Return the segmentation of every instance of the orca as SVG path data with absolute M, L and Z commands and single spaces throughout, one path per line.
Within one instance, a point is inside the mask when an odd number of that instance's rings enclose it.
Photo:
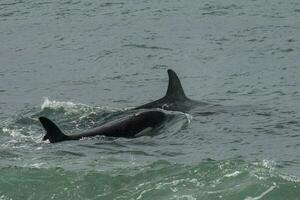
M 117 137 L 132 138 L 142 136 L 147 132 L 163 124 L 163 122 L 167 120 L 171 115 L 159 110 L 149 110 L 147 111 L 143 111 L 105 124 L 101 126 L 84 132 L 79 134 L 71 135 L 67 135 L 62 132 L 54 122 L 49 119 L 45 117 L 39 117 L 39 120 L 46 131 L 46 135 L 43 138 L 43 140 L 48 140 L 52 143 L 54 143 L 69 140 L 78 140 L 87 137 L 93 137 L 99 135 L 110 137 Z
M 190 99 L 186 96 L 184 91 L 180 80 L 177 75 L 173 70 L 169 69 L 167 70 L 169 79 L 168 88 L 166 93 L 164 97 L 154 101 L 134 108 L 135 109 L 141 109 L 160 108 L 166 110 L 185 112 L 193 112 L 191 111 L 197 112 L 195 111 L 196 109 L 199 114 L 206 115 L 212 114 L 215 112 L 211 108 L 220 105 L 215 105 L 204 102 L 194 100 Z

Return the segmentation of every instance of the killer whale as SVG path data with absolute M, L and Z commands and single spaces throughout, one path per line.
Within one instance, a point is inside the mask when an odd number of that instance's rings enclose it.
M 159 108 L 167 110 L 186 112 L 196 111 L 204 115 L 206 115 L 214 113 L 215 112 L 210 109 L 213 107 L 218 106 L 220 105 L 215 105 L 204 102 L 194 100 L 190 99 L 186 96 L 184 91 L 180 80 L 177 75 L 173 70 L 169 69 L 167 70 L 169 79 L 167 92 L 166 92 L 165 96 L 159 99 L 154 101 L 134 108 L 135 109 L 142 109 Z
M 146 132 L 154 128 L 159 126 L 171 116 L 170 114 L 167 114 L 162 111 L 158 110 L 148 110 L 131 115 L 124 118 L 107 123 L 101 126 L 84 132 L 79 134 L 69 135 L 64 134 L 58 127 L 56 124 L 49 119 L 45 117 L 39 117 L 39 120 L 43 127 L 46 131 L 46 135 L 43 138 L 43 140 L 49 140 L 50 143 L 54 143 L 69 140 L 78 140 L 85 137 L 93 137 L 99 135 L 110 137 L 117 137 L 132 138 L 136 137 L 141 136 Z

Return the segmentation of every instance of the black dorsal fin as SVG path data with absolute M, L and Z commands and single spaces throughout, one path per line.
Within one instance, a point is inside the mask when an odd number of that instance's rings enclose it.
M 168 69 L 167 73 L 168 71 L 169 80 L 168 89 L 166 95 L 164 96 L 168 98 L 183 99 L 187 99 L 186 95 L 185 94 L 180 81 L 177 75 L 173 70 L 169 69 Z
M 56 124 L 49 119 L 45 117 L 39 117 L 39 120 L 46 131 L 46 135 L 43 138 L 43 140 L 47 140 L 47 139 L 52 143 L 58 142 L 62 141 L 67 140 L 70 138 L 62 132 L 57 126 Z

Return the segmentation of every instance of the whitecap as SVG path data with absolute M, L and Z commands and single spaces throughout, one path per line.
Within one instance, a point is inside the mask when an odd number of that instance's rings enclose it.
M 273 182 L 274 185 L 269 188 L 258 196 L 256 197 L 249 197 L 249 196 L 244 199 L 245 200 L 258 200 L 262 198 L 267 194 L 273 190 L 277 187 L 275 182 L 274 184 Z

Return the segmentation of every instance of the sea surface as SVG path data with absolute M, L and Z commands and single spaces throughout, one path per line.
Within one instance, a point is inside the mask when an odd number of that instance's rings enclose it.
M 97 0 L 0 0 L 0 200 L 98 199 L 109 200 L 253 200 L 300 200 L 300 0 L 163 0 Z M 68 134 L 74 134 L 136 112 L 129 109 L 165 96 L 168 82 L 167 69 L 176 70 L 188 98 L 222 106 L 230 112 L 212 112 L 206 115 L 168 111 L 177 116 L 156 131 L 154 135 L 131 139 L 98 137 L 52 144 L 41 139 L 45 133 L 37 118 L 41 116 L 49 117 Z

